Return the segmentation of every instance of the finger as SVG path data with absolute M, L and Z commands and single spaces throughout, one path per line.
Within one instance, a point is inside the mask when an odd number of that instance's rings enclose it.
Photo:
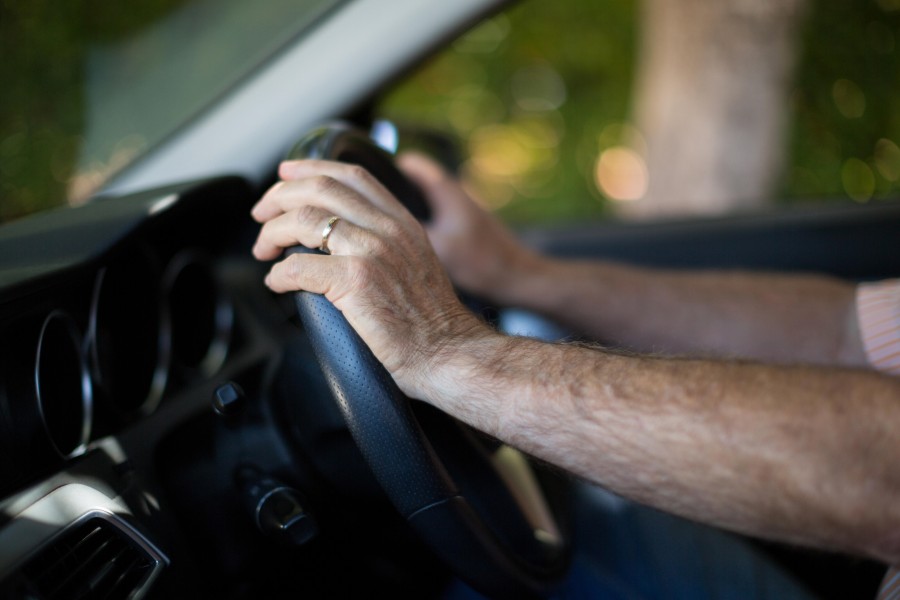
M 253 249 L 254 256 L 260 260 L 271 260 L 278 257 L 283 249 L 300 244 L 310 248 L 318 248 L 322 245 L 324 235 L 328 233 L 327 248 L 331 254 L 349 254 L 353 248 L 363 252 L 369 245 L 364 242 L 371 234 L 347 220 L 340 218 L 332 223 L 329 232 L 329 223 L 335 215 L 315 207 L 307 206 L 300 209 L 291 211 L 266 222 L 262 228 Z
M 450 174 L 437 162 L 422 154 L 414 152 L 407 152 L 398 157 L 397 164 L 401 171 L 422 189 L 433 211 L 439 213 L 452 206 L 448 191 L 452 181 Z
M 392 216 L 400 216 L 408 212 L 405 208 L 387 188 L 365 168 L 358 165 L 333 161 L 308 160 L 284 161 L 279 167 L 279 176 L 285 180 L 292 180 L 318 176 L 326 176 L 336 179 L 351 189 L 370 200 L 373 204 Z
M 334 302 L 340 298 L 340 290 L 348 272 L 348 257 L 339 257 L 311 254 L 294 254 L 273 265 L 265 280 L 266 285 L 273 291 L 279 293 L 298 291 L 307 291 L 324 295 Z
M 328 211 L 333 214 L 352 215 L 354 221 L 365 226 L 371 226 L 379 219 L 384 217 L 384 213 L 359 193 L 338 180 L 326 175 L 317 175 L 302 179 L 280 182 L 271 187 L 251 211 L 253 218 L 259 222 L 263 223 L 290 211 L 309 205 Z
M 423 154 L 416 152 L 405 152 L 398 157 L 397 162 L 398 167 L 411 179 L 421 186 L 440 184 L 451 177 L 447 172 L 439 163 Z

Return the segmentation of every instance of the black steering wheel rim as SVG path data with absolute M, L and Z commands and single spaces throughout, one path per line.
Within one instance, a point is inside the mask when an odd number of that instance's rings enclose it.
M 298 313 L 335 400 L 362 455 L 394 506 L 434 551 L 460 577 L 475 588 L 493 596 L 539 596 L 548 593 L 566 571 L 569 557 L 569 535 L 551 545 L 531 528 L 516 506 L 506 485 L 489 464 L 469 430 L 434 409 L 418 407 L 414 411 L 411 403 L 344 317 L 324 296 L 300 291 L 294 295 Z M 394 166 L 393 157 L 356 129 L 341 123 L 318 128 L 303 138 L 290 153 L 288 158 L 313 158 L 361 164 L 392 191 L 419 218 L 426 221 L 430 215 L 420 191 Z M 478 464 L 475 484 L 460 481 L 458 468 L 452 474 L 444 463 Z M 317 253 L 319 251 L 297 246 L 287 253 Z M 492 497 L 486 502 L 479 490 L 490 489 Z M 421 420 L 428 421 L 428 434 L 423 428 Z M 441 452 L 435 451 L 435 441 L 441 446 Z

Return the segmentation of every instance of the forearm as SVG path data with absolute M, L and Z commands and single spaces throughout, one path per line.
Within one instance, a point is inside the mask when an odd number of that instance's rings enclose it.
M 462 308 L 421 226 L 372 175 L 350 165 L 318 161 L 285 162 L 279 169 L 284 181 L 270 189 L 251 213 L 263 225 L 253 251 L 260 260 L 275 260 L 285 248 L 299 243 L 312 248 L 322 242 L 322 226 L 340 216 L 340 228 L 329 239 L 330 254 L 293 254 L 273 264 L 265 283 L 276 292 L 303 290 L 323 295 L 335 305 L 404 390 L 516 446 L 621 493 L 664 509 L 749 533 L 863 553 L 900 563 L 900 470 L 896 432 L 900 430 L 900 380 L 859 371 L 620 356 L 584 347 L 555 345 L 499 336 Z M 743 324 L 739 335 L 727 327 L 721 336 L 754 339 L 753 328 L 799 327 L 773 341 L 806 348 L 804 339 L 836 312 L 851 312 L 852 297 L 844 285 L 810 278 L 796 288 L 781 280 L 699 275 L 692 279 L 619 267 L 572 265 L 560 272 L 534 269 L 539 276 L 574 278 L 577 284 L 563 293 L 536 294 L 535 308 L 586 319 L 599 332 L 610 326 L 617 336 L 637 327 L 636 342 L 657 349 L 650 335 L 674 325 L 676 341 L 701 339 L 700 349 L 722 351 L 714 331 L 733 322 Z M 471 281 L 493 281 L 499 266 L 518 264 L 530 269 L 531 256 L 516 251 L 514 241 L 489 220 L 475 240 L 501 240 L 513 263 L 500 261 Z M 837 333 L 830 331 L 814 343 L 838 355 Z M 756 290 L 754 319 L 738 321 L 747 308 L 740 302 Z M 808 303 L 801 314 L 786 308 L 787 298 Z M 687 300 L 694 307 L 684 313 L 667 312 Z M 728 291 L 707 302 L 716 285 Z M 729 345 L 724 352 L 741 353 Z
M 728 272 L 680 272 L 646 269 L 601 262 L 566 262 L 540 256 L 522 244 L 497 219 L 478 208 L 456 181 L 431 161 L 407 155 L 400 162 L 405 170 L 425 191 L 435 213 L 428 229 L 431 243 L 456 284 L 475 295 L 502 306 L 515 306 L 540 312 L 580 333 L 628 348 L 655 353 L 687 353 L 750 358 L 766 361 L 863 366 L 865 361 L 856 326 L 853 286 L 839 280 L 813 276 L 785 276 Z
M 738 357 L 768 361 L 863 366 L 865 361 L 856 326 L 854 285 L 825 276 L 761 274 L 732 271 L 667 271 L 626 266 L 613 263 L 543 259 L 530 264 L 529 275 L 506 287 L 504 302 L 533 310 L 602 341 L 645 352 L 662 353 L 690 353 Z
M 895 563 L 900 559 L 900 475 L 894 467 L 900 460 L 895 434 L 900 426 L 900 381 L 864 371 L 765 366 L 754 364 L 625 357 L 576 346 L 552 345 L 521 339 L 484 335 L 450 361 L 434 376 L 435 387 L 424 395 L 437 406 L 517 447 L 633 499 L 695 519 L 754 535 L 864 554 Z

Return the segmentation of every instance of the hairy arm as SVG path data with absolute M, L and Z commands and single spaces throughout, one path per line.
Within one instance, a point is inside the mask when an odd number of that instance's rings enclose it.
M 769 362 L 864 366 L 866 362 L 857 326 L 854 284 L 820 275 L 792 275 L 722 271 L 667 271 L 600 262 L 567 262 L 541 257 L 526 275 L 505 290 L 508 303 L 540 312 L 569 327 L 609 343 L 644 352 L 675 354 L 687 353 L 753 359 Z
M 496 334 L 462 308 L 430 245 L 425 231 L 383 186 L 358 167 L 315 161 L 282 164 L 283 182 L 271 188 L 252 213 L 263 225 L 253 253 L 262 260 L 279 259 L 282 249 L 299 243 L 314 247 L 320 243 L 323 225 L 334 215 L 342 217 L 329 238 L 330 256 L 292 255 L 275 263 L 265 282 L 278 293 L 301 289 L 324 294 L 338 307 L 407 394 L 426 401 L 500 439 L 621 494 L 671 512 L 753 535 L 864 554 L 895 564 L 900 563 L 900 443 L 900 380 L 864 370 L 629 356 L 581 346 L 549 344 Z M 809 284 L 810 296 L 826 292 Z
M 900 379 L 859 370 L 623 356 L 581 346 L 552 344 L 486 334 L 457 343 L 436 368 L 416 380 L 410 392 L 519 448 L 632 499 L 697 520 L 756 536 L 870 556 L 896 565 L 900 560 L 900 481 L 900 450 L 895 433 L 900 429 Z
M 475 205 L 459 184 L 430 160 L 411 154 L 400 164 L 422 186 L 434 206 L 435 218 L 428 231 L 432 244 L 456 283 L 473 293 L 504 306 L 514 306 L 538 312 L 578 332 L 608 343 L 643 352 L 727 356 L 774 362 L 795 362 L 860 366 L 866 365 L 855 314 L 855 286 L 825 276 L 764 274 L 729 271 L 665 271 L 599 261 L 565 261 L 539 255 L 518 242 L 504 225 Z

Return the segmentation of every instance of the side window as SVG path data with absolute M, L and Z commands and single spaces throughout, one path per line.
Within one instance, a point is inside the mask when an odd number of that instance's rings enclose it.
M 900 30 L 900 2 L 830 3 L 802 0 L 756 3 L 741 0 L 669 2 L 665 0 L 563 0 L 553 3 L 530 0 L 486 21 L 453 43 L 385 97 L 378 112 L 406 128 L 437 131 L 455 141 L 460 151 L 460 175 L 475 197 L 507 220 L 518 224 L 577 221 L 608 218 L 662 218 L 754 211 L 776 204 L 843 201 L 874 202 L 895 196 L 900 185 L 900 54 L 896 47 Z

